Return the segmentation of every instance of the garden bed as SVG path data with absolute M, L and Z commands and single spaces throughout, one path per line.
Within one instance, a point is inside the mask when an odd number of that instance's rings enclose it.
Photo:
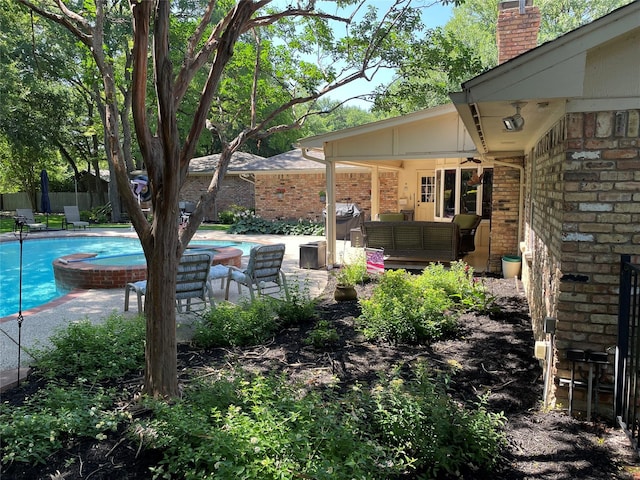
M 526 301 L 515 279 L 482 278 L 500 308 L 500 313 L 489 315 L 465 314 L 462 319 L 464 334 L 459 339 L 436 342 L 430 347 L 370 343 L 353 327 L 361 309 L 356 301 L 338 302 L 333 301 L 333 286 L 330 282 L 316 310 L 318 318 L 329 322 L 338 331 L 338 340 L 328 348 L 319 349 L 307 344 L 306 340 L 315 323 L 311 322 L 283 331 L 266 344 L 251 348 L 222 348 L 199 350 L 186 343 L 179 347 L 179 369 L 182 381 L 189 382 L 194 376 L 211 375 L 221 368 L 237 367 L 266 374 L 282 373 L 313 388 L 331 384 L 343 390 L 357 384 L 368 384 L 378 378 L 379 373 L 423 359 L 434 365 L 458 365 L 458 373 L 452 378 L 450 392 L 459 402 L 469 404 L 487 393 L 487 409 L 505 414 L 508 445 L 497 471 L 490 474 L 491 479 L 617 479 L 632 478 L 627 467 L 635 461 L 624 435 L 604 423 L 586 423 L 570 418 L 562 412 L 541 412 L 541 370 L 533 355 L 533 340 Z M 83 478 L 116 480 L 153 478 L 148 469 L 162 459 L 158 451 L 139 450 L 139 444 L 117 431 L 101 442 L 89 439 L 74 443 L 68 450 L 49 457 L 45 465 L 26 467 L 16 463 L 9 471 L 1 473 L 3 479 L 43 479 Z M 3 394 L 3 402 L 17 402 L 40 385 L 35 381 L 25 386 L 26 391 L 16 390 Z M 141 387 L 142 377 L 130 377 L 118 386 L 129 388 L 132 394 Z M 357 287 L 360 297 L 365 297 L 371 293 L 372 284 Z M 464 472 L 464 478 L 479 479 L 484 478 L 472 472 Z

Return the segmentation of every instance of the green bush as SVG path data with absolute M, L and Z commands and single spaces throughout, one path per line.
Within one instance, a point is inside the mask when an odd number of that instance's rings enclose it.
M 494 302 L 494 298 L 488 294 L 484 286 L 478 278 L 474 277 L 474 271 L 471 266 L 462 261 L 457 261 L 450 264 L 449 268 L 445 268 L 442 264 L 431 264 L 425 268 L 421 275 L 416 278 L 418 285 L 429 286 L 441 290 L 462 308 L 466 310 L 471 310 L 479 312 L 486 312 L 491 310 Z
M 352 253 L 351 255 L 343 264 L 335 274 L 336 280 L 339 285 L 355 286 L 357 284 L 362 284 L 370 279 L 367 269 L 365 256 L 363 252 L 359 253 Z
M 324 320 L 320 320 L 310 332 L 305 340 L 305 344 L 310 345 L 316 348 L 321 349 L 329 348 L 339 343 L 340 338 L 336 329 L 332 327 L 332 324 L 328 321 Z
M 235 204 L 234 204 L 229 207 L 229 209 L 218 213 L 218 218 L 221 223 L 230 225 L 238 221 L 243 218 L 247 217 L 251 217 L 255 216 L 255 210 Z
M 229 303 L 221 303 L 215 308 L 208 311 L 200 321 L 196 322 L 193 340 L 196 345 L 205 348 L 228 346 L 245 346 L 263 343 L 279 329 L 279 323 L 277 314 L 272 300 L 264 298 L 259 298 L 252 302 L 244 302 L 237 305 Z
M 72 323 L 63 329 L 56 331 L 50 338 L 51 346 L 33 349 L 30 353 L 36 360 L 36 364 L 46 378 L 62 377 L 85 378 L 93 382 L 122 376 L 131 371 L 141 370 L 144 366 L 145 320 L 141 317 L 126 319 L 119 315 L 113 314 L 102 324 L 93 324 L 87 320 Z
M 238 304 L 222 303 L 215 308 L 207 312 L 195 325 L 195 330 L 193 339 L 196 345 L 206 348 L 225 346 L 245 346 L 263 343 L 279 330 L 312 319 L 315 313 L 316 302 L 310 298 L 308 286 L 299 287 L 297 282 L 289 287 L 289 300 L 279 299 L 266 296 L 257 297 L 253 302 L 242 302 Z
M 130 421 L 130 415 L 121 408 L 113 408 L 115 396 L 114 392 L 98 387 L 77 383 L 74 385 L 52 384 L 38 391 L 34 396 L 27 398 L 22 406 L 11 406 L 6 402 L 0 405 L 0 436 L 2 443 L 0 448 L 2 464 L 7 465 L 16 462 L 31 464 L 45 463 L 51 454 L 66 447 L 77 437 L 91 437 L 101 440 L 105 439 L 107 432 L 116 431 L 121 422 Z
M 109 223 L 111 220 L 111 215 L 112 209 L 110 203 L 105 204 L 107 205 L 93 208 L 90 212 L 82 212 L 85 214 L 80 217 L 84 220 L 94 223 L 101 224 Z M 82 218 L 83 216 L 86 218 Z
M 287 327 L 292 325 L 296 325 L 314 318 L 315 314 L 315 309 L 317 302 L 310 297 L 308 279 L 301 288 L 299 282 L 289 283 L 289 300 L 285 301 L 281 300 L 275 301 L 274 306 L 279 319 L 279 323 L 281 327 Z
M 491 413 L 486 410 L 486 398 L 479 399 L 474 409 L 463 408 L 447 395 L 446 386 L 449 381 L 445 374 L 438 374 L 434 379 L 430 375 L 431 371 L 425 363 L 419 363 L 416 369 L 414 381 L 406 381 L 398 376 L 392 376 L 384 380 L 371 390 L 370 403 L 372 427 L 380 436 L 385 444 L 392 445 L 396 453 L 414 459 L 413 468 L 421 474 L 421 478 L 440 478 L 444 472 L 449 476 L 458 477 L 463 467 L 472 471 L 479 469 L 486 470 L 496 465 L 501 449 L 507 444 L 502 430 L 505 420 L 504 415 Z
M 148 447 L 164 449 L 164 458 L 153 472 L 158 478 L 209 479 L 287 479 L 306 478 L 340 480 L 344 479 L 397 478 L 418 473 L 424 479 L 435 478 L 443 472 L 453 474 L 464 468 L 485 469 L 494 465 L 505 440 L 501 432 L 503 416 L 486 413 L 482 401 L 476 410 L 467 410 L 453 402 L 433 380 L 423 375 L 410 382 L 388 377 L 370 391 L 358 386 L 343 395 L 330 391 L 320 392 L 289 383 L 286 379 L 256 377 L 251 379 L 239 371 L 224 375 L 222 371 L 218 378 L 209 377 L 189 386 L 180 400 L 171 405 L 155 401 L 150 403 L 155 416 L 138 422 L 133 431 L 134 437 Z
M 430 343 L 453 334 L 457 331 L 457 312 L 453 309 L 454 301 L 439 286 L 428 283 L 427 276 L 416 277 L 403 270 L 386 271 L 381 277 L 370 298 L 360 300 L 362 312 L 357 323 L 368 340 L 381 340 L 395 342 Z
M 236 220 L 229 229 L 229 233 L 242 234 L 265 234 L 288 235 L 324 235 L 324 224 L 307 220 L 266 220 L 256 216 L 246 216 Z

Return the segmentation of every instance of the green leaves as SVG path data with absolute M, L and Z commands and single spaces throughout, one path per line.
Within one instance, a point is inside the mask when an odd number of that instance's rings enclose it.
M 129 414 L 120 409 L 111 409 L 116 398 L 114 391 L 107 391 L 100 387 L 89 386 L 79 382 L 73 385 L 51 384 L 26 400 L 22 406 L 12 407 L 6 403 L 0 404 L 0 436 L 3 442 L 0 448 L 2 465 L 8 465 L 14 462 L 33 463 L 44 463 L 51 454 L 64 447 L 75 438 L 86 436 L 102 440 L 108 432 L 115 431 L 122 422 L 131 420 Z
M 296 283 L 290 286 L 290 300 L 282 300 L 269 297 L 260 297 L 251 302 L 243 302 L 237 305 L 226 302 L 218 304 L 217 307 L 208 311 L 202 319 L 195 324 L 194 344 L 204 348 L 232 346 L 236 347 L 257 345 L 266 341 L 276 333 L 284 328 L 297 325 L 314 317 L 315 302 L 309 296 L 308 289 L 302 288 Z
M 384 375 L 371 387 L 358 386 L 345 392 L 314 390 L 283 377 L 253 376 L 237 370 L 206 377 L 187 386 L 182 399 L 170 406 L 160 402 L 150 402 L 155 414 L 151 419 L 139 421 L 135 429 L 140 441 L 152 448 L 164 448 L 165 456 L 155 474 L 188 479 L 284 479 L 307 478 L 335 480 L 382 478 L 395 478 L 416 474 L 425 479 L 440 478 L 442 473 L 452 474 L 471 465 L 475 468 L 486 469 L 497 462 L 505 438 L 500 430 L 503 420 L 502 415 L 488 414 L 481 399 L 476 408 L 463 408 L 446 395 L 444 380 L 422 364 L 413 369 L 404 369 L 404 379 L 395 374 Z
M 383 274 L 371 297 L 360 301 L 362 313 L 358 321 L 359 325 L 367 339 L 395 342 L 421 343 L 428 344 L 455 334 L 458 329 L 457 318 L 462 311 L 470 310 L 485 311 L 489 308 L 491 303 L 482 284 L 473 277 L 473 270 L 463 262 L 454 262 L 446 270 L 442 264 L 431 264 L 419 275 L 412 275 L 403 270 L 387 271 Z
M 34 350 L 31 355 L 37 359 L 37 365 L 43 375 L 49 378 L 59 377 L 84 378 L 91 382 L 120 377 L 126 373 L 142 369 L 144 365 L 144 351 L 145 323 L 143 318 L 127 319 L 118 315 L 111 315 L 103 324 L 95 325 L 87 320 L 70 324 L 64 329 L 58 331 L 50 338 L 51 346 Z

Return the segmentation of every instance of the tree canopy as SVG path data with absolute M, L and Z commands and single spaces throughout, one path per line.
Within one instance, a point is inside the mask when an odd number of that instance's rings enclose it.
M 454 7 L 451 19 L 441 28 L 429 30 L 424 41 L 406 44 L 407 52 L 397 57 L 396 76 L 390 84 L 378 88 L 373 109 L 377 112 L 401 114 L 450 102 L 448 92 L 459 91 L 461 83 L 497 65 L 498 59 L 496 40 L 496 28 L 499 0 L 473 0 Z M 533 4 L 540 9 L 541 21 L 538 43 L 542 44 L 596 19 L 633 0 L 535 0 Z
M 122 202 L 141 241 L 147 262 L 145 391 L 153 396 L 177 396 L 175 285 L 178 262 L 206 212 L 213 205 L 233 153 L 243 148 L 263 148 L 272 136 L 299 129 L 326 106 L 318 102 L 321 97 L 357 79 L 370 78 L 393 62 L 401 52 L 400 46 L 412 41 L 421 21 L 419 13 L 410 0 L 394 0 L 381 12 L 374 1 L 344 0 L 337 2 L 293 2 L 286 4 L 269 0 L 182 0 L 173 2 L 158 0 L 18 0 L 33 13 L 62 28 L 75 39 L 66 66 L 79 68 L 88 96 L 100 114 L 104 133 L 104 152 L 119 196 L 110 200 Z M 180 226 L 178 202 L 190 161 L 203 147 L 220 153 L 219 165 L 186 226 Z M 153 217 L 148 221 L 130 187 L 129 173 L 133 163 L 142 165 L 148 177 Z M 345 34 L 335 34 L 337 27 L 343 26 Z

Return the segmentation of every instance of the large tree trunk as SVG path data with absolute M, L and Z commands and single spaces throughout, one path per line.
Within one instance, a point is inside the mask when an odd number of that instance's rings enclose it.
M 177 216 L 171 214 L 169 210 L 158 210 L 154 215 L 152 233 L 143 242 L 148 267 L 147 272 L 147 290 L 145 312 L 146 320 L 146 345 L 145 392 L 151 396 L 173 397 L 178 395 L 177 370 L 176 311 L 175 302 L 176 274 L 179 258 L 179 246 L 176 228 Z

